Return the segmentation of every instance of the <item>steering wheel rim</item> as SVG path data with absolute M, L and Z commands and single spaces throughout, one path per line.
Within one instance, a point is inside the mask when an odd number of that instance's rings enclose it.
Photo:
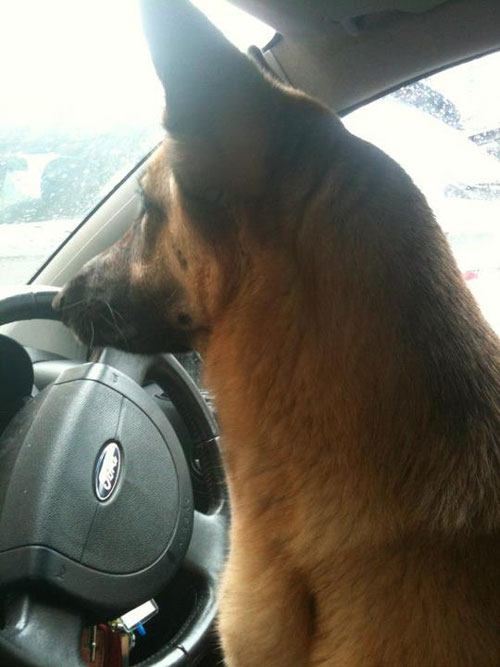
M 169 397 L 183 420 L 206 479 L 210 502 L 207 514 L 194 509 L 192 537 L 181 568 L 190 574 L 195 582 L 197 594 L 195 605 L 179 632 L 155 653 L 138 664 L 150 667 L 168 667 L 194 664 L 202 652 L 217 612 L 217 580 L 226 555 L 228 542 L 229 507 L 218 441 L 219 436 L 216 422 L 194 382 L 181 365 L 172 355 L 133 355 L 110 348 L 103 348 L 98 363 L 117 369 L 140 385 L 147 380 L 156 382 Z M 59 314 L 51 308 L 52 300 L 60 292 L 58 288 L 48 286 L 28 286 L 0 292 L 0 325 L 22 320 L 37 319 L 59 320 Z M 7 617 L 5 628 L 0 630 L 0 653 L 7 651 L 14 664 L 24 665 L 43 664 L 30 661 L 32 657 L 28 652 L 23 663 L 23 642 L 28 635 L 13 631 L 13 625 L 19 624 L 19 616 L 14 615 L 11 625 Z M 28 600 L 32 605 L 32 613 L 39 603 L 35 600 Z M 78 615 L 79 611 L 67 610 L 68 614 Z M 62 640 L 58 636 L 54 641 Z

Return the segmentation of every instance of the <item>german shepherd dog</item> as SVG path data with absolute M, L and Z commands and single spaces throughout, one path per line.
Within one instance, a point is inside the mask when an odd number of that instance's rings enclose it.
M 341 121 L 317 101 L 267 78 L 186 1 L 152 2 L 144 3 L 145 25 L 155 66 L 166 92 L 165 136 L 141 180 L 143 211 L 123 239 L 90 262 L 66 287 L 58 302 L 65 320 L 82 340 L 100 345 L 126 346 L 138 352 L 198 349 L 204 358 L 205 383 L 213 393 L 219 415 L 232 509 L 231 548 L 221 585 L 219 631 L 229 667 L 500 667 L 500 345 L 464 284 L 444 236 L 426 202 L 407 174 L 383 152 L 347 132 Z M 124 323 L 121 334 L 109 325 L 108 303 Z

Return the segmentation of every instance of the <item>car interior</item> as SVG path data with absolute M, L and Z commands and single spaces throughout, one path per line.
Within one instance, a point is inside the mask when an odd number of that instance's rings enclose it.
M 75 220 L 70 232 L 52 248 L 29 280 L 9 282 L 9 272 L 0 273 L 0 583 L 0 665 L 76 667 L 80 665 L 220 665 L 222 660 L 214 625 L 217 609 L 217 578 L 226 556 L 230 508 L 223 477 L 216 412 L 201 379 L 202 361 L 196 354 L 144 356 L 84 347 L 60 321 L 50 304 L 60 289 L 85 263 L 119 239 L 136 219 L 140 205 L 137 183 L 160 137 L 159 120 L 141 140 L 141 155 L 114 183 L 109 173 L 99 185 L 108 188 L 96 205 Z M 500 38 L 500 4 L 494 0 L 233 0 L 207 0 L 199 6 L 210 16 L 210 4 L 223 12 L 238 9 L 264 23 L 271 35 L 266 44 L 252 45 L 245 50 L 257 65 L 285 84 L 305 91 L 335 111 L 351 130 L 393 153 L 429 198 L 455 252 L 464 277 L 494 328 L 500 332 L 500 101 L 498 82 Z M 124 503 L 99 505 L 88 483 L 96 457 L 116 457 L 102 489 L 104 502 L 115 490 L 120 462 L 110 445 L 116 440 L 127 440 L 127 455 L 137 461 Z M 0 110 L 0 209 L 6 173 L 19 169 L 19 153 L 7 142 Z M 21 223 L 12 208 L 7 219 L 0 217 L 0 268 L 4 260 L 1 231 Z M 60 157 L 46 176 L 55 179 L 66 163 Z M 28 239 L 33 222 L 22 220 L 22 234 Z M 80 161 L 67 158 L 68 169 L 78 174 Z M 128 622 L 126 612 L 142 609 Z

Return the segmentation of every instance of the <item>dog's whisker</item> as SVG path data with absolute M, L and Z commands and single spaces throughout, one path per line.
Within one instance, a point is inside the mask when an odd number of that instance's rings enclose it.
M 95 331 L 94 324 L 92 319 L 90 319 L 90 324 L 91 334 L 89 348 L 92 350 L 95 337 Z
M 126 349 L 130 352 L 130 348 L 128 340 L 123 331 L 118 324 L 116 317 L 115 312 L 107 300 L 103 300 L 104 305 L 107 307 L 111 316 L 112 320 L 111 326 L 113 326 L 117 332 L 122 338 L 125 344 Z M 104 315 L 103 318 L 104 320 Z
M 121 312 L 117 310 L 113 309 L 113 312 L 115 316 L 116 317 L 120 318 L 120 320 L 124 323 L 122 324 L 127 324 L 127 321 Z M 108 305 L 109 307 L 109 304 Z
M 115 322 L 101 313 L 99 316 L 102 321 L 103 322 L 114 331 L 116 331 L 126 342 L 126 339 L 122 331 L 117 327 Z
M 63 304 L 61 308 L 62 311 L 66 311 L 80 306 L 87 301 L 83 298 L 69 304 Z

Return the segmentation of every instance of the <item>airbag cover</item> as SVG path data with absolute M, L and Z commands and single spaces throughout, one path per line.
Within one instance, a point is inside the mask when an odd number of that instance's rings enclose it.
M 63 372 L 56 383 L 50 385 L 18 414 L 0 441 L 0 585 L 12 580 L 12 560 L 24 552 L 18 563 L 25 562 L 27 549 L 37 553 L 43 548 L 43 558 L 29 558 L 29 572 L 24 572 L 25 577 L 53 581 L 54 561 L 60 561 L 65 576 L 57 578 L 56 585 L 80 597 L 86 594 L 67 581 L 70 572 L 85 572 L 86 585 L 93 576 L 97 587 L 115 575 L 127 575 L 128 584 L 134 579 L 139 592 L 141 577 L 153 569 L 167 579 L 185 553 L 192 528 L 192 494 L 188 470 L 176 435 L 162 412 L 137 384 L 121 373 L 104 364 L 90 364 Z M 99 474 L 109 477 L 109 496 L 101 500 L 95 482 Z M 115 459 L 104 470 L 100 463 L 101 455 L 109 443 L 117 443 L 108 450 Z M 72 562 L 77 568 L 67 567 Z

